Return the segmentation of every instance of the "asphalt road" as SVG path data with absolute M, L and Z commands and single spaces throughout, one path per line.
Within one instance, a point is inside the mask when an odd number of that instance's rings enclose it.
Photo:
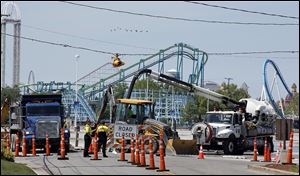
M 53 174 L 58 175 L 170 175 L 174 174 L 191 175 L 199 175 L 203 174 L 210 175 L 270 175 L 274 174 L 267 171 L 257 171 L 252 169 L 248 169 L 248 165 L 263 165 L 267 163 L 259 162 L 251 162 L 252 157 L 252 152 L 247 152 L 241 156 L 223 156 L 222 153 L 217 153 L 214 151 L 205 152 L 205 160 L 199 160 L 196 155 L 179 155 L 175 156 L 167 155 L 165 159 L 166 168 L 171 171 L 165 172 L 158 172 L 151 170 L 146 170 L 143 168 L 134 166 L 126 162 L 117 161 L 119 158 L 119 154 L 115 154 L 111 152 L 108 152 L 108 158 L 102 158 L 101 152 L 98 157 L 103 160 L 94 161 L 89 158 L 82 158 L 82 150 L 78 150 L 83 146 L 82 133 L 80 133 L 79 147 L 71 153 L 68 153 L 69 160 L 58 160 L 57 153 L 45 158 L 41 152 L 38 157 L 28 157 L 24 158 L 22 157 L 16 158 L 16 162 L 29 164 L 28 165 L 32 168 L 39 174 L 50 174 L 46 169 L 44 161 Z M 299 133 L 295 133 L 294 140 L 294 148 L 298 149 L 293 151 L 294 163 L 299 163 Z M 155 155 L 155 165 L 159 167 L 159 157 Z M 182 137 L 189 132 L 184 131 L 179 133 Z M 149 156 L 146 154 L 146 162 L 148 163 Z M 259 155 L 258 159 L 263 161 L 263 157 Z M 279 142 L 275 141 L 275 150 Z M 271 158 L 275 159 L 275 153 L 273 153 Z M 126 154 L 126 159 L 130 158 L 129 154 Z M 70 142 L 74 145 L 74 139 Z
M 100 155 L 101 160 L 94 161 L 89 158 L 82 158 L 82 151 L 78 151 L 67 154 L 69 160 L 57 160 L 58 156 L 56 154 L 46 157 L 45 162 L 48 167 L 54 175 L 169 175 L 178 174 L 191 175 L 208 174 L 249 175 L 253 175 L 268 174 L 268 172 L 262 172 L 253 170 L 247 168 L 249 164 L 262 164 L 260 163 L 251 163 L 250 160 L 243 158 L 224 158 L 220 156 L 206 155 L 204 160 L 199 160 L 196 155 L 176 156 L 166 156 L 165 159 L 166 168 L 171 171 L 165 172 L 157 172 L 154 170 L 147 170 L 142 167 L 137 167 L 126 162 L 116 161 L 119 159 L 119 155 L 108 153 L 109 158 L 104 158 Z M 26 163 L 40 174 L 47 174 L 43 161 L 44 157 L 41 153 L 38 157 L 28 157 L 24 158 L 22 157 L 16 158 L 16 162 L 21 163 Z M 159 157 L 155 155 L 155 162 L 156 166 L 159 166 Z M 129 159 L 129 154 L 126 154 L 126 159 Z M 147 155 L 146 157 L 148 162 L 149 155 Z

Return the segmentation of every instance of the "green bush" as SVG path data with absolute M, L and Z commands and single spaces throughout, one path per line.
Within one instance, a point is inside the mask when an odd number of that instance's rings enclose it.
M 4 159 L 8 161 L 12 161 L 13 163 L 14 159 L 14 155 L 11 151 L 7 151 L 6 149 L 6 145 L 2 145 L 4 143 L 1 143 L 1 155 L 1 159 Z

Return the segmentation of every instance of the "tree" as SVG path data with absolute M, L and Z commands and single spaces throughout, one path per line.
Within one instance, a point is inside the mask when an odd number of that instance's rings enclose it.
M 11 104 L 17 101 L 19 101 L 17 100 L 21 97 L 20 90 L 17 86 L 16 86 L 12 88 L 8 86 L 1 89 L 1 106 L 2 106 L 5 100 L 5 98 L 8 98 L 8 100 L 10 103 Z
M 247 91 L 241 88 L 237 88 L 237 85 L 233 84 L 231 84 L 227 85 L 224 81 L 221 85 L 221 90 L 220 88 L 217 92 L 221 94 L 229 97 L 237 101 L 238 101 L 243 98 L 249 98 L 250 96 Z
M 215 108 L 220 110 L 224 110 L 230 108 L 225 105 L 226 104 L 215 102 L 217 101 L 209 100 L 209 103 L 208 102 L 208 99 L 201 96 L 193 96 L 187 103 L 184 109 L 183 108 L 183 113 L 182 117 L 183 121 L 190 122 L 194 122 L 203 121 L 202 116 L 208 111 L 206 110 L 211 111 Z M 247 98 L 250 97 L 248 93 L 244 89 L 240 88 L 237 88 L 237 85 L 233 84 L 227 85 L 226 83 L 222 83 L 221 88 L 221 89 L 217 91 L 218 93 L 229 97 L 237 101 L 238 101 L 243 98 Z M 208 104 L 209 104 L 209 106 L 207 110 L 207 107 Z
M 119 83 L 113 86 L 114 95 L 115 99 L 124 98 L 125 93 L 127 88 L 128 88 L 128 85 L 125 83 Z
M 182 120 L 186 122 L 192 123 L 193 122 L 199 122 L 200 120 L 200 116 L 201 118 L 200 114 L 201 110 L 200 111 L 199 105 L 197 99 L 199 98 L 195 97 L 191 97 L 188 101 L 185 107 L 182 112 L 183 112 L 182 115 Z
M 296 115 L 299 116 L 299 93 L 295 93 L 295 94 L 292 98 L 292 99 L 286 108 L 285 113 L 286 114 L 292 115 Z
M 142 79 L 144 80 L 140 80 L 136 81 L 135 86 L 134 84 L 134 89 L 147 89 L 147 79 Z M 160 87 L 159 83 L 155 82 L 152 80 L 148 80 L 148 89 L 151 90 L 159 90 L 160 88 Z

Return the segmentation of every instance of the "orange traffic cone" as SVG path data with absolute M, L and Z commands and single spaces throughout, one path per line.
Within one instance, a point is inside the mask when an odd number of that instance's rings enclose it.
M 159 168 L 155 167 L 155 164 L 153 150 L 153 146 L 151 137 L 150 136 L 149 143 L 149 167 L 148 167 L 145 169 L 152 170 L 157 169 Z
M 89 147 L 88 153 L 91 154 L 93 153 L 93 149 L 92 145 L 93 147 L 92 142 Z
M 131 152 L 131 160 L 127 163 L 131 163 L 134 164 L 135 162 L 134 149 L 134 139 L 132 135 L 131 137 L 131 148 L 130 146 Z
M 267 150 L 267 138 L 265 138 L 264 147 L 264 158 L 263 162 L 267 162 L 268 161 Z
M 19 155 L 19 132 L 17 132 L 16 137 L 15 150 L 15 157 L 18 157 Z
M 26 157 L 27 156 L 27 152 L 26 149 L 27 151 L 26 144 L 25 131 L 23 131 L 22 145 L 22 151 L 23 157 Z
M 204 156 L 202 144 L 201 143 L 198 157 L 198 159 L 204 159 Z
M 142 135 L 141 140 L 141 156 L 140 165 L 137 167 L 146 167 L 146 159 L 145 154 L 144 139 L 144 135 Z
M 6 132 L 6 149 L 8 153 L 10 150 L 10 140 L 9 136 L 10 136 L 8 132 Z
M 122 135 L 121 148 L 120 159 L 117 161 L 129 161 L 125 159 L 125 143 L 124 134 Z
M 160 144 L 159 148 L 160 152 L 160 165 L 158 170 L 157 171 L 157 172 L 170 171 L 166 169 L 165 164 L 164 157 L 164 153 L 163 138 L 163 131 L 161 128 L 160 133 Z
M 46 147 L 45 145 L 46 149 L 46 153 L 45 156 L 50 156 L 50 152 L 49 139 L 48 133 L 46 133 Z
M 64 128 L 62 128 L 61 131 L 61 135 L 60 150 L 60 158 L 59 156 L 58 160 L 68 160 L 69 158 L 65 156 L 65 147 L 64 132 Z
M 99 158 L 98 157 L 98 147 L 97 136 L 95 135 L 93 139 L 93 144 L 94 154 L 94 158 L 90 159 L 91 160 L 103 160 Z
M 291 132 L 290 135 L 290 140 L 288 149 L 287 158 L 287 163 L 285 164 L 293 164 L 292 161 L 292 153 L 293 139 L 293 132 Z
M 254 156 L 253 154 L 253 160 L 250 161 L 258 161 L 257 158 L 257 149 L 256 136 L 254 139 L 254 148 L 253 152 Z
M 136 142 L 135 157 L 135 161 L 134 165 L 140 165 L 139 148 L 139 144 L 138 139 L 139 141 L 139 136 L 140 135 L 136 134 Z
M 35 140 L 35 136 L 33 133 L 32 138 L 32 156 L 36 156 L 36 149 Z

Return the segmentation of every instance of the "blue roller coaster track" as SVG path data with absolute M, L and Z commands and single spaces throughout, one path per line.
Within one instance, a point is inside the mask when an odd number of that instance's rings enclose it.
M 275 102 L 269 87 L 268 79 L 267 74 L 267 65 L 270 64 L 272 65 L 276 72 L 276 75 L 278 75 L 281 81 L 284 86 L 285 90 L 288 92 L 289 96 L 291 96 L 293 95 L 291 91 L 289 89 L 280 71 L 278 66 L 273 61 L 268 59 L 268 60 L 265 61 L 263 68 L 263 73 L 264 85 L 266 93 L 269 99 L 269 101 L 272 106 L 277 114 L 282 118 L 286 119 L 286 118 Z

